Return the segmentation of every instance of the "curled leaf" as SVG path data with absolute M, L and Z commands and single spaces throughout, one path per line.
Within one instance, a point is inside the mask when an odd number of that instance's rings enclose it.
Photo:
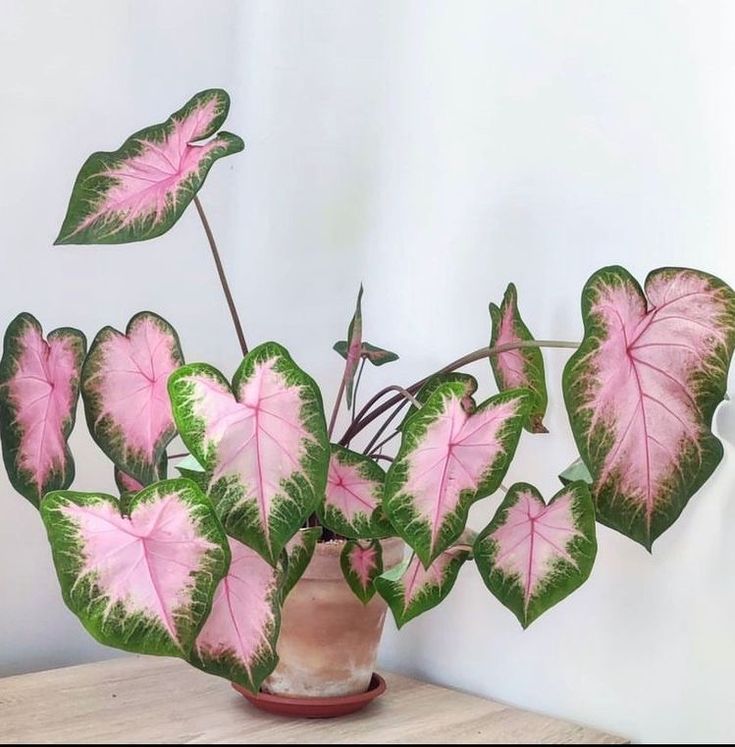
M 0 363 L 0 432 L 4 462 L 9 479 L 15 489 L 37 507 L 47 492 L 68 487 L 74 479 L 74 463 L 67 441 L 75 423 L 81 369 L 86 351 L 86 340 L 81 331 L 71 328 L 61 328 L 53 331 L 44 339 L 41 324 L 31 315 L 23 312 L 11 322 L 6 331 L 2 359 Z
M 361 347 L 360 356 L 363 359 L 367 359 L 373 366 L 380 366 L 384 364 L 398 360 L 399 356 L 393 352 L 377 347 L 366 342 L 363 342 Z M 347 359 L 349 346 L 346 340 L 335 342 L 333 349 L 345 359 Z
M 241 151 L 245 146 L 238 136 L 222 131 L 213 137 L 226 118 L 230 102 L 228 94 L 219 88 L 200 91 L 163 123 L 143 129 L 129 137 L 117 151 L 93 153 L 84 164 L 75 182 L 67 213 L 55 244 L 115 244 L 151 239 L 168 231 L 177 221 L 202 185 L 212 164 L 220 158 Z
M 490 360 L 496 383 L 500 391 L 518 388 L 527 388 L 531 393 L 532 397 L 529 415 L 525 428 L 532 433 L 544 433 L 548 432 L 543 423 L 548 400 L 546 387 L 543 357 L 539 348 L 519 348 L 492 355 Z M 518 307 L 517 292 L 514 284 L 510 283 L 507 288 L 500 308 L 492 303 L 489 307 L 492 325 L 491 347 L 526 341 L 530 341 L 534 339 L 521 317 Z

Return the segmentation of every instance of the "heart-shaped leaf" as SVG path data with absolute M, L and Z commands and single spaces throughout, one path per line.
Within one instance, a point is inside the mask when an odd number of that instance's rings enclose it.
M 579 453 L 594 478 L 593 493 L 598 520 L 650 548 L 656 538 L 674 522 L 690 498 L 710 476 L 723 457 L 722 443 L 710 432 L 714 410 L 723 399 L 735 338 L 735 294 L 726 284 L 711 275 L 690 269 L 666 268 L 653 271 L 646 280 L 644 292 L 634 278 L 622 267 L 607 267 L 593 274 L 583 290 L 582 305 L 585 333 L 581 348 L 572 356 L 564 370 L 563 385 L 566 405 Z
M 111 327 L 104 327 L 94 339 L 82 371 L 82 393 L 88 427 L 95 441 L 109 458 L 124 472 L 145 486 L 159 478 L 159 464 L 167 446 L 176 432 L 167 391 L 168 376 L 184 362 L 177 333 L 164 319 L 151 312 L 140 312 L 131 319 L 124 335 Z
M 588 485 L 577 481 L 565 487 L 546 505 L 537 489 L 527 483 L 515 483 L 509 490 L 493 519 L 476 540 L 474 553 L 476 563 L 487 586 L 498 599 L 515 614 L 524 628 L 551 607 L 575 590 L 589 577 L 597 551 L 594 508 Z
M 381 502 L 385 480 L 385 473 L 375 460 L 337 445 L 332 445 L 327 481 L 325 499 L 318 509 L 320 521 L 325 526 L 338 534 L 348 538 L 362 538 L 371 539 L 391 536 L 394 531 L 384 514 Z
M 351 540 L 347 541 L 341 553 L 340 560 L 341 568 L 345 579 L 353 592 L 364 604 L 368 603 L 375 593 L 374 580 L 383 572 L 382 551 L 380 541 L 376 539 L 368 543 Z
M 470 556 L 470 552 L 466 548 L 452 547 L 442 552 L 426 570 L 415 554 L 396 567 L 387 571 L 375 580 L 375 585 L 378 592 L 387 602 L 393 614 L 396 624 L 399 629 L 409 621 L 436 606 L 447 596 L 453 587 L 461 567 Z
M 348 409 L 352 406 L 353 390 L 355 375 L 361 359 L 362 347 L 362 324 L 361 301 L 363 293 L 363 288 L 361 284 L 356 304 L 356 308 L 348 329 L 348 342 L 345 369 L 343 378 L 346 392 L 346 400 Z
M 533 396 L 528 420 L 524 428 L 533 433 L 548 433 L 543 422 L 548 400 L 543 357 L 539 348 L 519 348 L 492 355 L 490 360 L 496 383 L 500 391 L 518 388 L 528 388 Z M 492 324 L 491 347 L 526 341 L 530 341 L 534 339 L 521 317 L 518 307 L 517 292 L 514 284 L 510 283 L 507 288 L 500 307 L 491 303 L 489 308 Z
M 383 504 L 392 525 L 414 550 L 426 568 L 459 537 L 464 529 L 471 504 L 495 491 L 499 486 L 514 454 L 527 413 L 530 395 L 527 390 L 513 390 L 494 396 L 476 408 L 465 380 L 440 383 L 421 408 L 404 423 L 400 449 L 387 474 Z
M 449 382 L 461 384 L 464 388 L 464 397 L 472 397 L 477 389 L 477 381 L 473 376 L 459 372 L 450 372 L 452 373 L 439 374 L 432 377 L 421 387 L 413 399 L 418 405 L 412 401 L 398 429 L 402 430 L 405 424 L 409 419 L 429 398 L 432 394 L 444 384 Z
M 329 447 L 321 397 L 315 382 L 297 366 L 283 347 L 273 342 L 259 346 L 247 355 L 234 377 L 232 389 L 222 374 L 208 364 L 191 364 L 178 369 L 169 379 L 169 390 L 176 422 L 182 439 L 191 453 L 211 476 L 209 492 L 228 533 L 256 550 L 274 566 L 284 546 L 314 510 L 324 494 L 329 457 Z
M 41 504 L 41 513 L 48 535 L 65 602 L 92 635 L 101 643 L 133 652 L 188 657 L 195 639 L 209 612 L 216 586 L 228 569 L 229 552 L 226 538 L 209 502 L 196 485 L 187 480 L 175 479 L 157 483 L 142 490 L 127 502 L 127 516 L 122 515 L 117 500 L 110 495 L 64 491 L 50 492 Z
M 362 342 L 360 357 L 367 360 L 372 364 L 376 366 L 380 366 L 386 363 L 392 362 L 399 359 L 398 355 L 390 351 L 377 347 L 366 342 Z M 344 340 L 335 343 L 333 349 L 347 360 L 349 347 L 348 341 Z
M 202 185 L 212 164 L 220 158 L 241 151 L 245 146 L 238 136 L 222 131 L 204 143 L 194 144 L 214 135 L 226 118 L 230 105 L 229 95 L 221 89 L 209 89 L 198 93 L 163 123 L 145 128 L 129 137 L 117 151 L 93 153 L 84 164 L 75 182 L 67 212 L 56 244 L 112 244 L 151 239 L 168 231 L 177 221 Z
M 0 364 L 0 435 L 5 466 L 10 481 L 15 489 L 37 507 L 47 491 L 70 487 L 74 477 L 74 464 L 67 440 L 74 426 L 79 392 L 80 373 L 86 351 L 86 339 L 79 330 L 68 328 L 55 329 L 44 339 L 41 324 L 31 315 L 23 312 L 11 322 L 5 333 L 3 355 Z
M 272 672 L 278 661 L 276 642 L 279 635 L 281 595 L 279 591 L 280 573 L 249 547 L 230 538 L 231 563 L 227 574 L 216 589 L 211 612 L 195 643 L 191 663 L 208 673 L 223 677 L 257 693 L 263 680 Z
M 297 532 L 287 544 L 285 549 L 286 557 L 286 569 L 282 583 L 282 596 L 284 600 L 302 576 L 309 564 L 313 555 L 318 541 L 322 535 L 322 526 L 304 528 Z

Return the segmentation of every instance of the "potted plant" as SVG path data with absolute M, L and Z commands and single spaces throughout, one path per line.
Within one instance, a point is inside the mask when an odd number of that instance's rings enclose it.
M 445 599 L 465 562 L 476 566 L 490 592 L 526 626 L 588 579 L 596 554 L 596 520 L 649 548 L 723 459 L 722 445 L 710 430 L 714 411 L 723 399 L 735 338 L 735 294 L 724 282 L 698 269 L 666 268 L 651 271 L 643 287 L 622 267 L 606 267 L 593 274 L 582 291 L 582 342 L 535 340 L 521 318 L 516 288 L 510 284 L 500 306 L 490 304 L 491 342 L 411 385 L 383 388 L 358 407 L 359 388 L 367 365 L 386 365 L 398 356 L 364 340 L 360 290 L 346 339 L 334 344 L 345 368 L 328 424 L 319 387 L 278 342 L 266 342 L 249 350 L 216 245 L 197 193 L 214 161 L 243 149 L 241 138 L 220 130 L 230 107 L 225 91 L 202 90 L 163 123 L 134 133 L 117 151 L 90 155 L 77 177 L 57 244 L 111 244 L 151 239 L 169 230 L 193 201 L 211 249 L 244 359 L 231 380 L 207 363 L 185 363 L 178 335 L 168 322 L 149 310 L 134 315 L 123 332 L 105 326 L 88 347 L 83 332 L 65 326 L 45 336 L 36 318 L 22 312 L 7 328 L 0 370 L 0 432 L 5 466 L 12 485 L 41 511 L 65 602 L 91 634 L 104 644 L 139 653 L 175 656 L 250 691 L 279 697 L 338 698 L 369 692 L 386 608 L 400 627 Z M 545 433 L 546 390 L 542 347 L 572 348 L 563 376 L 564 401 L 581 459 L 560 475 L 562 486 L 548 502 L 530 483 L 502 484 L 522 433 Z M 120 496 L 70 491 L 75 465 L 67 443 L 81 393 L 90 434 L 113 464 Z M 477 536 L 466 528 L 469 507 L 500 489 L 506 493 L 491 523 Z M 477 380 L 459 369 L 482 359 L 489 360 L 499 393 L 477 403 Z M 352 411 L 351 423 L 338 438 L 335 429 L 342 404 Z M 168 455 L 167 448 L 178 433 L 189 454 Z M 181 477 L 168 477 L 171 461 Z

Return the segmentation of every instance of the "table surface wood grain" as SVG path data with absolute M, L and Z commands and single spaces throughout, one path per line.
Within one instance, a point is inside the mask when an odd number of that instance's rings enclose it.
M 276 743 L 458 743 L 555 743 L 622 744 L 627 740 L 603 732 L 395 674 L 384 674 L 389 690 L 360 713 L 333 720 L 306 720 L 277 717 L 255 710 L 223 680 L 203 674 L 179 660 L 131 657 L 0 679 L 0 743 L 215 743 L 271 744 Z

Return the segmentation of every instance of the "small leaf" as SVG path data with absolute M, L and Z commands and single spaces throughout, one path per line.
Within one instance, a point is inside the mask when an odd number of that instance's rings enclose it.
M 447 596 L 453 587 L 461 567 L 470 556 L 469 550 L 452 547 L 442 552 L 426 570 L 416 555 L 407 559 L 401 564 L 379 576 L 375 581 L 376 590 L 387 602 L 393 614 L 396 624 L 399 629 L 410 620 L 435 607 Z
M 211 477 L 208 494 L 212 499 L 228 534 L 256 550 L 273 565 L 277 563 L 282 549 L 314 510 L 324 494 L 329 457 L 329 446 L 320 392 L 314 381 L 297 366 L 284 348 L 273 342 L 256 347 L 246 356 L 234 377 L 232 388 L 222 374 L 208 364 L 190 364 L 179 369 L 169 378 L 169 390 L 176 423 L 186 447 Z
M 573 592 L 589 577 L 597 551 L 594 510 L 588 486 L 581 481 L 565 486 L 547 505 L 536 488 L 526 483 L 515 483 L 508 491 L 494 518 L 477 539 L 475 546 L 475 560 L 486 585 L 499 601 L 515 614 L 524 628 L 551 607 Z
M 723 282 L 710 274 L 682 268 L 662 268 L 649 273 L 644 290 L 623 267 L 606 267 L 592 275 L 582 293 L 582 306 L 585 334 L 580 348 L 570 357 L 563 374 L 564 397 L 578 451 L 594 479 L 592 491 L 598 520 L 651 549 L 653 543 L 678 517 L 691 496 L 706 482 L 723 457 L 722 443 L 710 430 L 715 409 L 724 398 L 728 371 L 735 344 L 735 292 Z
M 322 535 L 322 527 L 303 528 L 295 534 L 287 544 L 285 550 L 287 561 L 287 565 L 282 584 L 282 596 L 284 600 L 302 576 L 309 564 L 313 555 L 318 541 Z
M 67 441 L 74 426 L 79 392 L 80 373 L 86 351 L 86 339 L 80 330 L 69 328 L 55 329 L 44 339 L 41 325 L 31 314 L 21 313 L 10 323 L 5 334 L 3 354 L 0 364 L 0 435 L 5 466 L 11 483 L 15 489 L 37 507 L 48 491 L 67 488 L 71 485 L 75 473 L 74 462 Z
M 460 536 L 465 527 L 470 506 L 477 500 L 490 494 L 498 488 L 514 454 L 527 413 L 529 394 L 527 390 L 513 390 L 496 395 L 475 408 L 466 379 L 442 382 L 428 398 L 425 404 L 404 423 L 400 450 L 387 473 L 383 504 L 391 524 L 414 550 L 426 568 Z
M 230 558 L 226 538 L 208 500 L 194 484 L 187 480 L 175 479 L 160 482 L 146 488 L 130 499 L 127 508 L 129 516 L 122 516 L 116 498 L 105 494 L 58 491 L 47 494 L 41 506 L 41 513 L 48 535 L 65 602 L 99 643 L 138 653 L 188 657 L 195 639 L 208 614 L 217 583 L 225 576 Z
M 390 351 L 377 347 L 366 342 L 362 342 L 360 357 L 366 359 L 372 364 L 376 366 L 380 366 L 386 363 L 392 362 L 399 359 L 398 355 Z M 335 343 L 333 349 L 341 355 L 345 359 L 347 359 L 348 353 L 348 342 L 344 340 Z
M 381 502 L 385 480 L 385 473 L 375 460 L 337 445 L 332 444 L 325 499 L 318 507 L 319 518 L 322 524 L 336 533 L 348 538 L 360 538 L 371 539 L 391 536 L 395 532 L 384 514 Z
M 548 400 L 543 357 L 539 348 L 522 348 L 503 352 L 490 356 L 490 362 L 498 389 L 502 391 L 523 387 L 529 389 L 532 394 L 532 402 L 528 420 L 524 428 L 533 433 L 548 433 L 543 422 Z M 512 283 L 507 286 L 501 306 L 489 304 L 492 326 L 491 347 L 526 341 L 530 341 L 534 339 L 521 317 L 518 308 L 516 286 Z
M 368 544 L 353 540 L 347 541 L 341 553 L 340 563 L 344 577 L 353 592 L 364 604 L 368 603 L 375 593 L 374 579 L 383 572 L 382 553 L 381 545 L 379 540 L 375 539 Z
M 214 135 L 226 118 L 230 104 L 229 95 L 221 89 L 209 89 L 198 93 L 163 123 L 143 129 L 129 137 L 117 151 L 93 153 L 84 164 L 75 182 L 66 216 L 55 244 L 118 244 L 150 239 L 167 232 L 177 221 L 202 185 L 212 164 L 220 158 L 241 151 L 245 146 L 238 136 L 222 131 L 204 143 L 194 144 Z
M 361 284 L 358 296 L 355 311 L 349 326 L 348 333 L 348 344 L 344 377 L 347 407 L 350 409 L 352 404 L 354 380 L 361 357 L 362 345 L 362 324 L 361 301 L 363 293 L 363 288 Z
M 587 483 L 588 485 L 592 485 L 593 479 L 588 469 L 580 457 L 578 458 L 563 471 L 559 474 L 559 478 L 562 484 L 566 486 L 573 482 L 580 481 Z
M 158 479 L 158 467 L 166 448 L 176 432 L 166 387 L 169 375 L 184 362 L 177 334 L 168 322 L 152 312 L 141 312 L 132 317 L 124 334 L 109 326 L 102 329 L 94 339 L 82 371 L 82 393 L 88 427 L 95 441 L 106 455 L 123 471 L 145 486 Z
M 195 482 L 206 495 L 209 491 L 209 485 L 211 477 L 191 454 L 179 460 L 176 465 L 176 469 L 182 477 L 189 479 Z
M 121 496 L 127 493 L 136 493 L 143 489 L 145 486 L 132 476 L 124 472 L 116 466 L 114 469 L 114 478 Z M 167 479 L 167 474 L 168 460 L 166 452 L 164 452 L 159 463 L 156 481 Z M 182 474 L 182 478 L 187 476 Z
M 215 593 L 211 611 L 196 641 L 190 662 L 204 671 L 238 683 L 252 692 L 257 693 L 263 680 L 272 672 L 278 661 L 276 642 L 279 634 L 281 597 L 279 590 L 280 574 L 255 551 L 230 537 L 231 562 L 227 575 L 219 584 Z

